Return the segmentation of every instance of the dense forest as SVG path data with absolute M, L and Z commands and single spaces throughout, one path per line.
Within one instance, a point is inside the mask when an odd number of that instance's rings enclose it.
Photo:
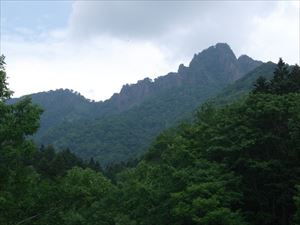
M 0 224 L 7 225 L 25 224 L 40 225 L 187 225 L 300 225 L 300 68 L 296 65 L 290 68 L 280 59 L 274 71 L 274 75 L 270 80 L 260 76 L 253 86 L 253 90 L 246 97 L 228 104 L 216 104 L 208 103 L 201 106 L 192 122 L 183 123 L 176 127 L 167 129 L 156 138 L 139 162 L 134 162 L 102 171 L 99 165 L 93 160 L 83 161 L 66 149 L 57 153 L 49 146 L 39 148 L 27 137 L 34 134 L 38 128 L 42 110 L 28 98 L 23 99 L 14 104 L 5 104 L 12 94 L 7 84 L 4 57 L 0 57 L 0 68 Z

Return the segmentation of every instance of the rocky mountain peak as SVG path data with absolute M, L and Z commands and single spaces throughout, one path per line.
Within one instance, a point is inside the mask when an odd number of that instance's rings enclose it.
M 208 48 L 197 54 L 195 54 L 189 66 L 191 70 L 195 71 L 194 73 L 201 77 L 201 79 L 205 79 L 212 82 L 217 81 L 221 81 L 224 83 L 229 83 L 234 81 L 242 76 L 238 68 L 238 64 L 237 59 L 234 53 L 228 44 L 224 43 L 219 43 L 215 45 Z M 205 71 L 210 71 L 210 74 L 205 74 Z
M 246 73 L 257 67 L 261 65 L 263 63 L 260 61 L 254 60 L 250 57 L 246 55 L 242 55 L 238 58 L 237 62 L 238 61 L 239 66 L 240 70 L 244 73 Z
M 214 60 L 210 63 L 214 63 L 213 61 L 217 62 L 216 61 L 216 60 L 220 62 L 225 59 L 228 61 L 228 60 L 235 61 L 236 59 L 236 57 L 229 45 L 225 43 L 217 43 L 217 44 L 206 49 L 197 54 L 195 54 L 190 64 L 190 66 L 191 66 L 201 61 L 207 62 L 211 60 Z
M 240 78 L 245 74 L 262 64 L 262 62 L 253 60 L 253 59 L 245 55 L 240 56 L 238 60 L 234 53 L 230 47 L 227 43 L 217 43 L 217 44 L 208 48 L 197 54 L 195 54 L 189 66 L 189 68 L 195 71 L 199 75 L 204 75 L 203 71 L 209 71 L 212 73 L 205 79 L 212 81 L 222 81 L 225 83 L 230 83 Z

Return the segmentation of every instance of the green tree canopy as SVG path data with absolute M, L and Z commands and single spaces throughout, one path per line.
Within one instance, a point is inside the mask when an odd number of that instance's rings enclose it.
M 0 57 L 0 101 L 4 101 L 9 98 L 10 98 L 13 93 L 8 87 L 7 78 L 5 68 L 5 57 L 6 56 L 2 55 Z

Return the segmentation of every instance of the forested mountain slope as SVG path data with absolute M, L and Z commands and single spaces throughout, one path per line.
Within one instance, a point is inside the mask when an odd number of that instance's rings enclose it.
M 155 136 L 164 129 L 173 125 L 188 114 L 194 111 L 196 107 L 211 97 L 221 92 L 223 88 L 244 76 L 248 72 L 263 64 L 245 55 L 237 58 L 227 44 L 219 43 L 195 55 L 188 66 L 180 65 L 178 71 L 157 78 L 152 81 L 148 78 L 131 85 L 124 85 L 119 94 L 114 94 L 109 100 L 102 102 L 90 102 L 79 95 L 65 90 L 36 94 L 32 96 L 34 102 L 42 106 L 46 112 L 42 117 L 41 128 L 35 137 L 38 143 L 51 144 L 60 148 L 69 148 L 80 156 L 86 158 L 94 157 L 104 163 L 115 161 L 126 160 L 144 152 Z M 69 94 L 73 102 L 65 103 L 64 98 L 67 102 Z M 46 100 L 48 94 L 51 100 Z

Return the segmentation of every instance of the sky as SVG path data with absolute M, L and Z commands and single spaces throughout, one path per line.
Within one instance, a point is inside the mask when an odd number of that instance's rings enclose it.
M 96 1 L 47 1 L 43 0 L 27 1 L 0 0 L 1 8 L 0 19 L 1 23 L 0 44 L 0 53 L 6 56 L 8 80 L 11 89 L 15 92 L 14 98 L 27 94 L 63 88 L 72 89 L 79 92 L 87 98 L 95 100 L 104 100 L 109 98 L 112 94 L 120 91 L 122 85 L 134 83 L 146 77 L 153 78 L 164 75 L 172 71 L 177 71 L 179 64 L 183 63 L 188 65 L 194 54 L 199 52 L 219 42 L 228 43 L 237 56 L 245 54 L 257 60 L 277 62 L 280 56 L 289 64 L 300 64 L 300 1 Z

